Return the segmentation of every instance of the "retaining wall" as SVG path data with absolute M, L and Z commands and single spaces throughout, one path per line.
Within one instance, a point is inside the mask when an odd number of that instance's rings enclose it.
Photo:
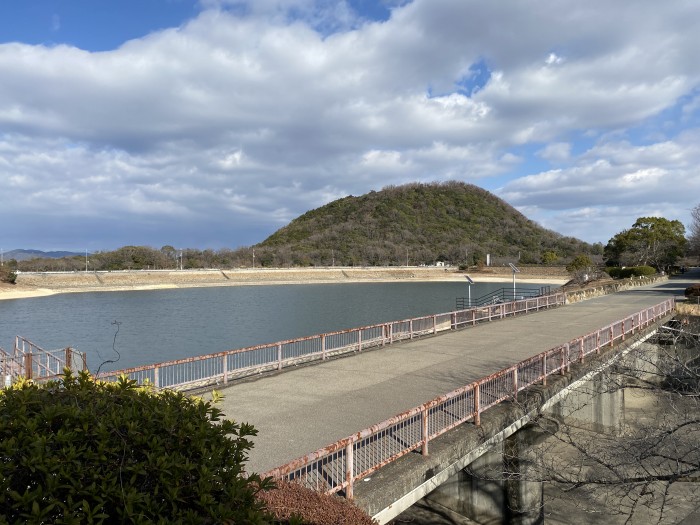
M 657 275 L 648 277 L 637 277 L 612 281 L 608 283 L 597 286 L 593 286 L 577 290 L 565 291 L 566 295 L 566 304 L 573 303 L 593 298 L 650 284 L 667 281 L 669 276 L 663 275 Z
M 218 286 L 237 284 L 299 282 L 344 282 L 356 280 L 379 281 L 404 280 L 408 279 L 423 280 L 436 280 L 462 277 L 452 268 L 395 268 L 324 268 L 302 269 L 256 269 L 160 271 L 71 272 L 19 273 L 17 277 L 17 285 L 54 289 L 83 289 L 118 288 L 197 286 L 205 285 Z

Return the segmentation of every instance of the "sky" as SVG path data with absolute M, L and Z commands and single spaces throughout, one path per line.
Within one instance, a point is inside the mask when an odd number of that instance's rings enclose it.
M 172 246 L 180 248 L 234 248 L 256 244 L 299 215 L 336 199 L 411 182 L 463 181 L 489 190 L 541 225 L 564 235 L 602 244 L 643 216 L 660 216 L 690 225 L 690 210 L 700 203 L 700 6 L 698 0 L 614 2 L 607 0 L 373 0 L 5 0 L 0 5 L 0 249 L 109 250 L 125 245 Z

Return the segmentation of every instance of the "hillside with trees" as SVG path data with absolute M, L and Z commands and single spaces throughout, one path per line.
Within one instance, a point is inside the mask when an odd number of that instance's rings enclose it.
M 567 264 L 578 255 L 590 256 L 592 260 L 599 261 L 603 252 L 602 244 L 591 245 L 572 237 L 566 237 L 537 225 L 504 201 L 482 188 L 459 182 L 391 186 L 358 197 L 347 196 L 305 213 L 257 245 L 232 249 L 211 249 L 177 248 L 171 245 L 155 248 L 144 246 L 124 246 L 112 251 L 103 251 L 60 258 L 41 256 L 26 260 L 7 261 L 13 270 L 28 271 L 92 271 L 256 267 L 357 266 L 378 266 L 431 265 L 441 261 L 455 265 L 475 265 L 485 262 L 488 253 L 493 263 L 518 262 L 525 264 Z
M 594 255 L 602 253 L 602 245 L 590 245 L 572 237 L 566 237 L 537 225 L 504 201 L 485 190 L 472 185 L 458 182 L 388 186 L 382 190 L 357 197 L 349 196 L 305 213 L 255 247 L 260 263 L 277 266 L 292 264 L 351 265 L 405 265 L 434 264 L 437 260 L 456 264 L 477 264 L 485 260 L 486 255 L 527 263 L 564 262 L 581 253 Z

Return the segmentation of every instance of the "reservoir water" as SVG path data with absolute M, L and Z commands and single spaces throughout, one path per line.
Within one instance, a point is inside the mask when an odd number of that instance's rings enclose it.
M 0 301 L 0 346 L 11 351 L 15 335 L 23 336 L 43 348 L 49 350 L 70 346 L 86 353 L 90 369 L 95 371 L 100 364 L 109 360 L 117 360 L 101 367 L 103 371 L 142 365 L 367 325 L 455 310 L 455 298 L 468 296 L 467 284 L 459 282 L 401 282 L 213 287 L 139 291 L 72 293 L 36 298 Z M 513 284 L 505 282 L 472 284 L 471 295 L 473 299 Z M 541 284 L 517 283 L 518 288 L 540 289 Z

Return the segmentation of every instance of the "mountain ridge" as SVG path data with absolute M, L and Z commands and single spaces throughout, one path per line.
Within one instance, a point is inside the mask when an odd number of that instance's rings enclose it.
M 486 190 L 470 184 L 452 181 L 426 184 L 414 183 L 401 186 L 391 186 L 356 197 L 350 196 L 339 199 L 301 215 L 257 245 L 255 249 L 275 251 L 275 258 L 285 258 L 285 252 L 298 263 L 329 264 L 363 264 L 376 265 L 431 264 L 442 261 L 458 264 L 477 264 L 485 261 L 486 255 L 520 261 L 524 263 L 542 263 L 547 251 L 558 259 L 568 259 L 580 253 L 594 254 L 602 250 L 602 246 L 592 245 L 541 227 L 501 199 Z
M 13 259 L 17 261 L 21 261 L 39 258 L 46 258 L 57 259 L 79 255 L 83 255 L 82 253 L 66 251 L 44 251 L 32 249 L 15 249 L 3 252 L 3 257 L 6 262 Z

